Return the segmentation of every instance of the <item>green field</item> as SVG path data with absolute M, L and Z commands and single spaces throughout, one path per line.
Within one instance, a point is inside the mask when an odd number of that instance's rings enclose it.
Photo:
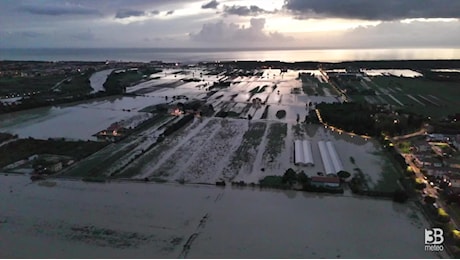
M 113 72 L 108 76 L 106 81 L 104 84 L 104 88 L 105 88 L 107 92 L 118 92 L 125 88 L 129 87 L 133 84 L 138 82 L 143 79 L 143 75 L 141 72 L 137 71 L 126 71 L 124 72 L 118 72 L 120 73 Z
M 242 140 L 241 144 L 231 157 L 230 166 L 233 169 L 237 171 L 241 168 L 242 165 L 246 163 L 253 162 L 255 158 L 254 150 L 259 146 L 261 142 L 265 132 L 267 125 L 263 122 L 258 122 L 251 124 L 249 128 L 243 136 L 243 140 Z
M 269 160 L 275 159 L 281 152 L 284 147 L 285 143 L 284 139 L 287 135 L 287 124 L 283 123 L 274 123 L 272 124 L 271 124 L 268 130 L 267 139 L 268 139 L 266 149 L 264 152 L 263 157 Z
M 410 78 L 383 76 L 372 77 L 373 86 L 380 88 L 383 88 L 387 90 L 396 98 L 406 105 L 403 107 L 409 111 L 432 117 L 440 117 L 460 112 L 459 106 L 460 106 L 460 83 L 434 81 L 422 78 Z M 384 98 L 393 104 L 394 104 L 390 97 Z M 408 94 L 420 101 L 418 102 L 410 98 Z
M 92 71 L 87 73 L 77 74 L 71 77 L 67 80 L 59 84 L 57 88 L 61 91 L 65 93 L 84 93 L 89 92 L 92 90 L 89 79 L 93 72 Z
M 0 77 L 0 95 L 7 95 L 13 93 L 21 94 L 30 92 L 39 91 L 43 91 L 51 89 L 55 85 L 59 82 L 66 78 L 66 76 L 62 74 L 52 74 L 54 75 L 49 75 L 30 77 Z
M 7 144 L 0 147 L 0 167 L 3 167 L 7 165 L 26 158 L 36 154 L 51 154 L 69 156 L 77 160 L 79 160 L 101 149 L 107 145 L 107 143 L 103 142 L 70 141 L 58 140 L 48 140 L 26 139 L 21 139 Z

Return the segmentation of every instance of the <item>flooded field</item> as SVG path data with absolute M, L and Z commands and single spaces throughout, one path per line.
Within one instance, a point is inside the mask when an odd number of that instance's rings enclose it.
M 100 91 L 104 91 L 105 90 L 103 85 L 108 77 L 114 69 L 107 69 L 109 70 L 104 70 L 96 72 L 93 74 L 91 76 L 89 80 L 90 80 L 90 84 L 93 89 L 93 93 Z
M 209 87 L 220 80 L 227 79 L 230 83 L 229 87 L 213 89 L 214 93 L 207 99 L 207 103 L 213 105 L 216 111 L 232 111 L 241 117 L 251 116 L 255 119 L 261 119 L 266 108 L 267 111 L 266 118 L 288 122 L 295 122 L 298 114 L 302 121 L 309 112 L 305 106 L 306 102 L 339 102 L 335 98 L 329 95 L 321 96 L 311 96 L 304 93 L 292 94 L 292 88 L 301 88 L 301 83 L 298 78 L 299 71 L 290 70 L 284 74 L 278 69 L 268 69 L 260 70 L 259 76 L 243 76 L 227 77 L 221 74 L 217 75 L 206 75 L 209 71 L 205 69 L 196 68 L 183 70 L 177 69 L 166 69 L 160 73 L 151 74 L 147 80 L 127 89 L 128 93 L 140 95 L 135 97 L 127 96 L 93 100 L 52 107 L 27 110 L 0 116 L 0 131 L 17 134 L 22 138 L 32 137 L 41 139 L 54 138 L 61 138 L 91 140 L 95 139 L 92 135 L 114 123 L 122 120 L 132 122 L 133 126 L 147 118 L 149 114 L 139 111 L 143 108 L 161 103 L 168 103 L 172 101 L 174 96 L 185 96 L 190 99 L 205 99 L 210 91 Z M 105 70 L 94 73 L 89 80 L 94 92 L 102 91 L 105 80 L 112 70 Z M 277 110 L 284 110 L 288 113 L 285 118 L 274 118 Z M 258 108 L 250 106 L 256 97 L 263 104 Z M 322 80 L 322 76 L 316 71 L 311 71 Z
M 406 77 L 414 78 L 415 77 L 419 77 L 423 76 L 422 74 L 416 71 L 411 70 L 407 69 L 365 69 L 361 71 L 365 72 L 368 76 L 383 76 L 383 75 L 387 76 Z
M 59 180 L 51 180 L 33 183 L 26 177 L 1 175 L 0 180 L 0 231 L 0 256 L 7 258 L 234 258 L 434 258 L 439 256 L 424 251 L 424 231 L 429 225 L 412 204 L 396 204 L 390 201 L 354 197 L 319 195 L 304 192 L 222 188 L 212 186 L 198 185 L 127 183 L 116 182 L 101 184 Z
M 11 113 L 0 116 L 0 132 L 9 132 L 14 134 L 18 134 L 20 138 L 26 138 L 30 137 L 42 139 L 55 138 L 61 138 L 91 140 L 96 140 L 92 135 L 116 122 L 123 120 L 130 121 L 135 125 L 139 120 L 141 122 L 150 116 L 150 114 L 138 111 L 143 108 L 152 105 L 164 102 L 164 98 L 152 97 L 139 97 L 118 97 L 71 104 L 61 106 L 41 108 Z

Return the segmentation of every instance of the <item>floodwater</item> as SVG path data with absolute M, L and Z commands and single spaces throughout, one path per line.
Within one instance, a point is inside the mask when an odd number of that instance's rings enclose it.
M 92 93 L 95 93 L 99 91 L 105 91 L 105 89 L 103 85 L 106 82 L 107 78 L 111 73 L 114 69 L 107 69 L 109 70 L 104 70 L 93 73 L 90 78 L 90 84 L 93 89 Z
M 139 115 L 148 115 L 148 113 L 138 112 L 143 108 L 152 105 L 164 102 L 164 98 L 154 97 L 146 97 L 139 96 L 135 97 L 125 97 L 107 98 L 85 102 L 74 103 L 63 106 L 48 107 L 28 110 L 7 114 L 0 116 L 0 132 L 8 132 L 19 135 L 19 137 L 24 138 L 31 137 L 40 139 L 55 138 L 61 138 L 91 140 L 95 139 L 92 135 L 108 127 L 113 123 L 123 120 L 129 120 L 133 118 L 141 119 Z
M 420 73 L 412 70 L 406 69 L 365 69 L 361 70 L 364 71 L 367 75 L 372 76 L 390 75 L 398 77 L 411 77 L 411 78 L 424 76 Z
M 141 183 L 86 183 L 77 181 L 51 180 L 33 183 L 25 176 L 2 176 L 0 178 L 0 256 L 6 258 L 244 258 L 435 258 L 435 254 L 424 251 L 424 229 L 430 226 L 411 204 L 396 204 L 391 201 L 352 197 L 327 195 L 290 191 L 220 188 L 215 186 Z

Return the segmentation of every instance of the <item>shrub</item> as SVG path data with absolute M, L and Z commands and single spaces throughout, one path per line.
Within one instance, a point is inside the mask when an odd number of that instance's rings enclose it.
M 287 169 L 282 178 L 282 183 L 292 183 L 297 180 L 297 175 L 295 171 L 291 168 L 290 168 L 288 169 Z
M 415 181 L 415 188 L 419 190 L 424 190 L 422 189 L 426 188 L 426 184 L 424 183 L 423 179 L 419 178 L 416 178 Z
M 301 183 L 303 184 L 308 183 L 309 179 L 309 177 L 304 173 L 306 172 L 302 171 L 301 172 L 297 174 L 297 180 Z
M 355 160 L 354 157 L 350 156 L 350 160 L 352 164 L 355 164 Z
M 431 196 L 428 196 L 424 197 L 424 202 L 428 204 L 432 204 L 436 202 L 436 198 Z
M 102 176 L 95 176 L 91 177 L 88 177 L 82 178 L 82 181 L 87 182 L 106 182 L 106 178 Z
M 393 201 L 400 203 L 403 203 L 407 201 L 409 197 L 407 193 L 406 192 L 401 190 L 397 190 L 396 192 L 395 190 L 393 197 Z
M 337 174 L 339 178 L 340 177 L 342 179 L 346 179 L 350 177 L 351 175 L 350 173 L 342 170 L 343 171 L 339 171 Z
M 283 189 L 289 188 L 289 185 L 287 184 L 283 184 L 281 176 L 266 176 L 261 180 L 259 181 L 260 187 L 267 187 Z
M 285 117 L 286 115 L 286 111 L 284 110 L 278 110 L 276 113 L 276 117 L 279 119 L 281 119 Z

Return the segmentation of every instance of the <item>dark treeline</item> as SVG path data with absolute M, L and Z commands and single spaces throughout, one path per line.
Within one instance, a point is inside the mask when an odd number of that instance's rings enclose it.
M 391 135 L 399 135 L 419 129 L 423 121 L 423 117 L 414 114 L 401 112 L 393 113 L 379 106 L 365 103 L 357 103 L 351 102 L 349 103 L 334 103 L 330 104 L 324 103 L 319 103 L 316 107 L 320 112 L 324 122 L 349 132 L 353 132 L 361 135 L 380 136 L 382 132 Z

